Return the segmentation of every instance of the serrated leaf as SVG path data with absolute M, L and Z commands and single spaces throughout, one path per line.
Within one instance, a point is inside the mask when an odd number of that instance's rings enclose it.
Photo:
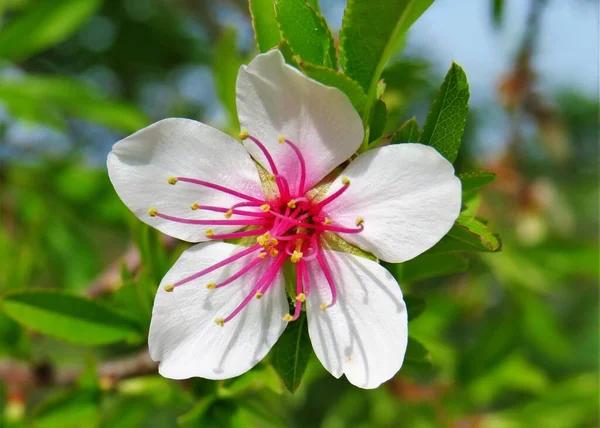
M 359 0 L 349 0 L 346 7 L 340 32 L 340 62 L 346 74 L 361 85 L 367 96 L 367 107 L 364 118 L 369 118 L 370 103 L 375 99 L 377 84 L 385 65 L 391 56 L 397 43 L 419 16 L 432 4 L 434 0 L 382 0 L 374 2 L 370 2 Z
M 244 62 L 239 54 L 237 46 L 237 32 L 231 28 L 224 31 L 215 47 L 215 54 L 213 55 L 212 70 L 213 79 L 215 83 L 215 90 L 218 98 L 227 112 L 229 128 L 236 131 L 239 130 L 239 121 L 236 106 L 236 81 L 238 72 L 240 67 Z
M 391 140 L 391 144 L 402 143 L 415 143 L 419 141 L 420 132 L 419 125 L 416 119 L 413 117 L 403 123 L 399 129 L 395 132 Z
M 101 0 L 47 0 L 33 6 L 23 15 L 15 19 L 5 26 L 0 33 L 0 58 L 16 61 L 21 61 L 64 40 L 80 27 L 84 22 L 96 12 L 101 4 Z
M 255 34 L 255 38 L 258 48 L 261 53 L 267 52 L 278 44 L 281 39 L 279 28 L 275 16 L 275 8 L 273 0 L 249 0 L 249 7 L 253 29 Z
M 401 264 L 399 269 L 397 278 L 400 283 L 414 282 L 430 278 L 438 277 L 458 273 L 465 272 L 468 267 L 468 260 L 462 256 L 457 254 L 447 253 L 449 254 L 425 254 Z
M 282 37 L 289 45 L 291 49 L 302 61 L 331 68 L 337 69 L 337 58 L 334 40 L 324 18 L 303 0 L 278 0 L 275 2 L 276 8 L 276 17 Z
M 26 327 L 45 334 L 74 343 L 85 345 L 99 345 L 119 342 L 125 340 L 135 340 L 140 338 L 142 333 L 137 323 L 120 313 L 98 303 L 80 296 L 57 291 L 40 289 L 34 289 L 5 295 L 0 302 L 0 309 L 7 315 Z
M 497 236 L 491 233 L 484 224 L 475 218 L 463 215 L 459 215 L 454 225 L 448 234 L 448 236 L 467 244 L 479 250 L 493 252 L 499 250 L 501 245 L 500 241 Z
M 409 322 L 419 317 L 424 311 L 426 307 L 426 303 L 423 299 L 408 295 L 404 295 L 403 299 L 407 308 L 408 318 Z
M 462 190 L 463 198 L 465 195 L 469 195 L 478 190 L 482 187 L 494 181 L 498 176 L 492 172 L 482 171 L 480 172 L 475 172 L 459 174 L 459 178 L 462 184 Z
M 273 348 L 271 352 L 271 363 L 289 391 L 293 393 L 299 387 L 303 375 L 306 369 L 312 351 L 312 347 L 308 333 L 305 313 L 302 313 L 296 321 L 290 323 Z
M 379 99 L 375 103 L 372 109 L 370 122 L 369 125 L 369 142 L 373 141 L 380 137 L 385 129 L 387 122 L 388 117 L 388 113 L 386 105 L 383 101 Z
M 433 147 L 437 150 L 452 163 L 456 159 L 464 130 L 468 111 L 469 88 L 466 76 L 462 68 L 454 62 L 444 80 L 433 104 L 430 109 L 421 134 L 419 142 Z
M 347 95 L 356 110 L 360 113 L 364 107 L 366 100 L 366 96 L 359 84 L 347 76 L 338 71 L 322 66 L 318 66 L 311 64 L 301 62 L 299 65 L 301 70 L 309 77 L 325 85 L 338 88 Z

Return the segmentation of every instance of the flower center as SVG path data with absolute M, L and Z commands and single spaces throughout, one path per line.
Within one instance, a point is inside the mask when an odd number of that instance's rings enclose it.
M 252 141 L 263 153 L 271 171 L 270 179 L 274 181 L 279 194 L 274 198 L 262 200 L 214 183 L 187 177 L 170 177 L 166 180 L 173 185 L 180 182 L 189 185 L 197 185 L 237 197 L 241 201 L 229 207 L 204 206 L 194 201 L 191 206 L 192 211 L 208 211 L 222 213 L 223 219 L 186 219 L 169 215 L 152 208 L 147 211 L 149 215 L 170 221 L 194 225 L 237 226 L 242 230 L 229 233 L 216 233 L 210 228 L 204 232 L 210 240 L 250 238 L 255 240 L 249 247 L 222 261 L 165 287 L 165 291 L 171 291 L 251 254 L 256 254 L 256 258 L 248 258 L 249 262 L 230 277 L 218 283 L 207 283 L 206 288 L 215 290 L 226 286 L 249 272 L 262 263 L 269 263 L 268 267 L 243 301 L 226 318 L 217 318 L 215 322 L 222 326 L 236 316 L 254 298 L 261 299 L 273 282 L 287 259 L 295 266 L 296 276 L 295 312 L 282 317 L 284 321 L 293 321 L 299 317 L 303 304 L 310 293 L 309 269 L 321 269 L 331 293 L 331 302 L 321 304 L 321 309 L 325 310 L 336 303 L 337 295 L 335 284 L 324 253 L 321 248 L 323 235 L 327 233 L 360 233 L 364 228 L 364 219 L 358 218 L 352 227 L 338 224 L 326 215 L 326 207 L 346 192 L 350 185 L 350 179 L 342 176 L 342 187 L 324 199 L 317 201 L 306 197 L 306 161 L 296 145 L 284 137 L 279 137 L 279 143 L 289 146 L 298 158 L 299 174 L 297 189 L 292 189 L 287 179 L 280 174 L 273 158 L 265 146 L 257 139 L 243 131 L 239 137 Z

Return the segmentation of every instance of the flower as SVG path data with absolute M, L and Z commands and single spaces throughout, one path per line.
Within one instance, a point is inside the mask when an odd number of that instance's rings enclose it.
M 347 97 L 337 89 L 320 84 L 285 64 L 281 54 L 276 50 L 258 56 L 240 70 L 237 81 L 237 104 L 244 144 L 204 124 L 188 119 L 164 119 L 116 143 L 108 158 L 109 177 L 121 199 L 142 221 L 175 238 L 199 243 L 186 250 L 161 282 L 156 296 L 149 336 L 150 355 L 160 363 L 159 372 L 166 377 L 180 379 L 195 376 L 211 379 L 231 378 L 248 371 L 266 355 L 289 323 L 297 318 L 305 305 L 311 342 L 317 357 L 333 376 L 345 375 L 352 384 L 372 389 L 393 376 L 401 367 L 407 344 L 407 312 L 399 286 L 387 270 L 375 261 L 352 252 L 336 251 L 326 244 L 325 236 L 331 233 L 387 262 L 404 262 L 433 246 L 448 232 L 460 211 L 461 187 L 451 164 L 430 147 L 417 144 L 399 144 L 371 150 L 354 158 L 331 184 L 312 189 L 325 177 L 355 154 L 364 136 L 361 120 Z M 295 266 L 296 290 L 293 310 L 290 314 L 282 270 L 286 262 Z M 248 246 L 216 241 L 233 239 L 252 240 Z

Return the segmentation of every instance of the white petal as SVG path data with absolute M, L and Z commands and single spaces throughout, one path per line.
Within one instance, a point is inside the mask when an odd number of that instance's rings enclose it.
M 346 192 L 324 208 L 334 223 L 354 228 L 358 217 L 363 217 L 365 230 L 357 234 L 339 234 L 346 240 L 388 262 L 402 262 L 413 258 L 430 248 L 448 232 L 459 214 L 461 205 L 461 182 L 454 174 L 454 167 L 434 149 L 428 146 L 417 144 L 398 144 L 371 150 L 359 156 L 342 172 L 341 177 L 348 177 L 351 183 Z M 329 189 L 328 196 L 343 186 L 340 178 Z
M 300 173 L 298 158 L 289 146 L 278 144 L 278 137 L 283 135 L 299 147 L 306 160 L 307 168 L 307 190 L 349 157 L 359 148 L 363 138 L 364 132 L 361 120 L 347 96 L 338 89 L 323 85 L 305 76 L 293 67 L 286 65 L 282 56 L 278 50 L 273 50 L 267 53 L 259 55 L 247 66 L 241 67 L 237 81 L 237 106 L 241 127 L 263 143 L 274 158 L 278 169 L 290 182 L 293 191 L 297 189 Z M 260 163 L 268 169 L 268 165 L 263 155 L 250 140 L 245 140 L 245 146 Z
M 333 376 L 340 377 L 343 373 L 351 383 L 362 388 L 375 388 L 395 375 L 402 366 L 408 338 L 407 323 L 407 313 L 400 288 L 389 272 L 377 263 L 362 257 L 340 252 L 326 251 L 324 254 L 337 289 L 338 296 L 337 303 L 325 311 L 320 310 L 320 305 L 331 301 L 331 294 L 322 272 L 316 263 L 312 262 L 310 269 L 310 293 L 307 299 L 307 309 L 309 333 L 315 353 L 323 365 Z
M 198 185 L 180 182 L 171 186 L 166 180 L 171 176 L 183 176 L 207 181 L 231 188 L 257 198 L 264 199 L 256 167 L 241 144 L 232 138 L 217 130 L 199 122 L 187 119 L 173 118 L 157 122 L 116 143 L 107 160 L 109 176 L 120 198 L 141 220 L 167 234 L 191 242 L 206 241 L 205 230 L 210 227 L 217 233 L 236 230 L 241 226 L 202 226 L 181 224 L 148 215 L 149 208 L 154 207 L 160 212 L 177 217 L 199 219 L 225 219 L 222 213 L 194 211 L 189 207 L 195 202 L 206 205 L 229 207 L 243 199 Z
M 227 278 L 256 258 L 255 254 L 244 257 L 225 268 L 220 269 L 199 279 L 175 288 L 174 292 L 166 292 L 163 287 L 233 255 L 245 248 L 226 243 L 217 242 L 198 244 L 185 251 L 162 281 L 155 299 L 148 343 L 152 360 L 160 361 L 159 372 L 166 377 L 176 379 L 199 377 L 210 379 L 223 379 L 237 376 L 249 370 L 265 356 L 285 329 L 287 323 L 281 319 L 289 311 L 285 293 L 283 277 L 280 272 L 261 300 L 253 298 L 239 314 L 223 326 L 217 325 L 214 319 L 227 317 L 249 293 L 273 260 L 270 256 L 245 275 L 222 288 L 208 290 L 205 285 L 211 282 L 217 283 Z

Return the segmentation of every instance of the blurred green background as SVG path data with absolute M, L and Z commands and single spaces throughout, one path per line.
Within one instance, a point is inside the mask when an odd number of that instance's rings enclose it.
M 454 255 L 448 270 L 442 259 L 429 260 L 440 268 L 425 275 L 415 265 L 393 269 L 405 292 L 426 301 L 426 309 L 409 327 L 412 337 L 425 346 L 411 351 L 400 374 L 377 390 L 363 391 L 328 375 L 313 356 L 300 388 L 293 396 L 284 390 L 272 368 L 265 363 L 238 379 L 222 382 L 200 380 L 172 381 L 161 378 L 146 353 L 145 333 L 94 343 L 84 325 L 71 325 L 76 345 L 21 326 L 7 305 L 0 314 L 0 426 L 153 427 L 187 426 L 216 427 L 595 427 L 599 425 L 598 366 L 598 222 L 598 3 L 593 0 L 437 0 L 414 27 L 385 72 L 388 133 L 414 115 L 422 122 L 451 58 L 463 65 L 471 83 L 470 117 L 456 168 L 460 172 L 489 169 L 500 176 L 473 201 L 503 242 L 502 252 Z M 113 143 L 155 120 L 173 115 L 198 119 L 230 132 L 237 132 L 232 95 L 237 68 L 256 53 L 246 0 L 0 0 L 0 293 L 35 288 L 67 290 L 105 303 L 118 314 L 125 313 L 138 331 L 147 331 L 156 284 L 186 245 L 166 239 L 138 222 L 117 198 L 103 165 Z M 339 28 L 344 1 L 321 0 L 321 9 L 335 33 Z

